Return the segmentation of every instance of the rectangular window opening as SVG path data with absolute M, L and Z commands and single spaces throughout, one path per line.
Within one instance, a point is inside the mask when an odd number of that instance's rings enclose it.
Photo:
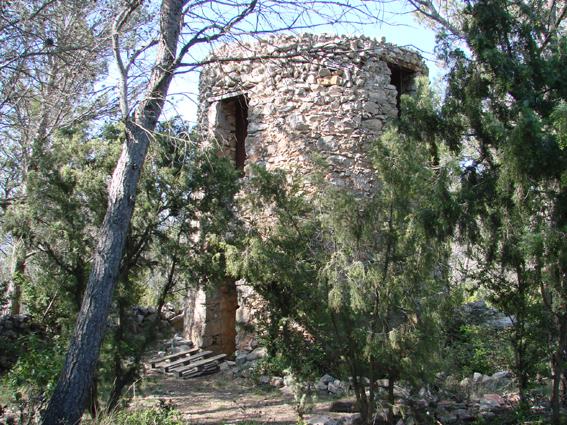
M 391 72 L 390 84 L 396 87 L 397 94 L 396 95 L 396 107 L 398 111 L 398 118 L 401 113 L 401 96 L 404 94 L 411 94 L 414 90 L 414 82 L 416 73 L 415 72 L 395 64 L 390 64 L 389 62 L 388 66 Z
M 243 172 L 246 160 L 246 148 L 245 144 L 248 128 L 248 98 L 244 95 L 237 96 L 224 99 L 220 102 L 221 109 L 221 113 L 225 135 L 225 138 L 229 140 L 229 144 L 230 154 L 234 161 L 235 167 L 239 170 Z

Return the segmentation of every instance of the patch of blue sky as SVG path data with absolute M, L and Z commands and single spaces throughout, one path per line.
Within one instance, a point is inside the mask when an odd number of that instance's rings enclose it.
M 297 21 L 295 30 L 286 32 L 297 33 L 308 32 L 318 34 L 324 33 L 341 35 L 366 36 L 378 39 L 385 38 L 387 42 L 416 50 L 422 55 L 429 69 L 430 80 L 438 86 L 444 71 L 437 64 L 434 53 L 435 41 L 435 34 L 433 30 L 417 21 L 410 6 L 403 0 L 395 0 L 383 2 L 360 0 L 360 4 L 366 4 L 370 9 L 368 15 L 361 14 L 343 19 L 338 19 L 339 23 L 326 24 L 328 17 L 341 15 L 341 10 L 333 11 L 330 5 L 328 10 L 312 11 L 304 10 L 301 20 Z M 198 93 L 199 67 L 189 66 L 181 69 L 174 79 L 170 89 L 167 105 L 162 118 L 167 119 L 178 115 L 191 124 L 195 124 L 197 117 Z M 262 16 L 263 22 L 254 21 L 244 22 L 235 30 L 236 36 L 246 34 L 254 26 L 260 25 L 260 33 L 265 28 L 268 34 L 271 28 L 284 27 L 298 10 L 294 3 L 282 1 L 278 5 L 282 8 Z M 200 63 L 211 51 L 214 45 L 205 43 L 194 46 L 183 60 L 187 63 Z M 209 20 L 221 19 L 224 12 L 234 12 L 234 10 L 226 11 L 219 9 L 195 14 L 203 16 L 207 14 Z M 184 29 L 199 28 L 198 16 L 187 22 Z M 268 22 L 270 16 L 275 22 Z M 289 11 L 285 9 L 287 3 Z

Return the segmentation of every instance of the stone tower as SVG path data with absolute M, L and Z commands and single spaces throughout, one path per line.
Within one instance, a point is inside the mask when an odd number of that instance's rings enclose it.
M 368 143 L 380 135 L 386 122 L 398 115 L 400 96 L 413 90 L 415 77 L 426 74 L 427 70 L 420 56 L 412 51 L 370 38 L 304 34 L 300 36 L 275 36 L 264 40 L 222 46 L 211 55 L 201 74 L 199 89 L 199 126 L 202 134 L 221 143 L 225 151 L 245 174 L 247 163 L 263 164 L 267 169 L 279 168 L 304 175 L 314 168 L 313 153 L 325 157 L 331 169 L 325 177 L 334 184 L 350 187 L 361 193 L 370 191 L 373 186 L 373 176 L 367 156 Z M 231 354 L 236 350 L 250 349 L 250 340 L 240 331 L 250 319 L 250 298 L 253 294 L 247 285 L 224 281 L 216 291 L 195 291 L 189 294 L 185 320 L 186 334 L 198 344 L 214 351 Z

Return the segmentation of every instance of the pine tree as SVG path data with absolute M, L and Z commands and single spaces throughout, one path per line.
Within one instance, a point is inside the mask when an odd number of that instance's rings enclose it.
M 460 122 L 452 134 L 443 136 L 448 145 L 458 151 L 464 146 L 469 153 L 463 162 L 463 203 L 466 207 L 462 220 L 462 231 L 481 253 L 481 270 L 500 269 L 495 275 L 486 275 L 483 284 L 495 277 L 487 286 L 498 305 L 517 318 L 515 333 L 517 361 L 515 366 L 520 382 L 522 398 L 530 371 L 526 357 L 541 342 L 527 329 L 538 325 L 543 315 L 532 313 L 540 307 L 549 318 L 550 325 L 539 331 L 551 337 L 547 345 L 553 381 L 551 398 L 554 424 L 559 424 L 560 384 L 566 362 L 567 344 L 567 191 L 567 152 L 565 148 L 566 50 L 565 22 L 567 7 L 564 3 L 531 1 L 488 0 L 463 3 L 459 29 L 444 26 L 446 34 L 440 34 L 439 53 L 450 69 L 447 76 L 448 85 L 443 111 L 446 117 Z M 434 2 L 415 2 L 420 10 L 443 26 Z M 452 42 L 456 36 L 467 48 L 459 48 Z

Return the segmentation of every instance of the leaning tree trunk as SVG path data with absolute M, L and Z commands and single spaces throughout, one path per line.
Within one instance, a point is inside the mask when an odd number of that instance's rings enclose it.
M 182 18 L 183 0 L 163 0 L 160 15 L 160 39 L 156 60 L 144 99 L 139 105 L 133 118 L 126 120 L 126 139 L 121 156 L 113 174 L 109 191 L 109 205 L 100 232 L 91 272 L 73 335 L 62 372 L 41 423 L 45 425 L 75 424 L 79 422 L 87 402 L 106 325 L 106 321 L 118 275 L 128 229 L 135 202 L 136 188 L 150 141 L 150 136 L 158 121 L 173 74 Z

